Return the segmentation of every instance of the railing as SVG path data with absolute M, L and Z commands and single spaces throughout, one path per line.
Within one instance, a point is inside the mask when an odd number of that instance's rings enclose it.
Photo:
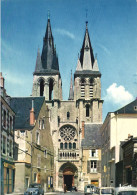
M 65 160 L 70 161 L 78 161 L 79 159 L 79 150 L 73 150 L 67 149 L 69 150 L 66 149 L 62 150 L 64 149 L 59 149 L 58 153 L 58 157 L 59 161 L 67 161 Z

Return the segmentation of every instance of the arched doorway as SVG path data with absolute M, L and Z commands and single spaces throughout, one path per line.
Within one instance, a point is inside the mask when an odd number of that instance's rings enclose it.
M 65 163 L 60 167 L 59 172 L 59 187 L 65 187 L 64 186 L 65 183 L 67 187 L 67 191 L 68 190 L 73 186 L 76 186 L 77 188 L 78 182 L 78 170 L 75 164 L 71 163 L 72 162 L 68 162 L 66 163 Z M 63 186 L 62 185 L 63 182 Z
M 72 169 L 73 168 L 67 168 L 63 171 L 63 175 L 64 185 L 66 184 L 67 188 L 67 190 L 70 190 L 73 185 L 74 187 L 74 173 Z

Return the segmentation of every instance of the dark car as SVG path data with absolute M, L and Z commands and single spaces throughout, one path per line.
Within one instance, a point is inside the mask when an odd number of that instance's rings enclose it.
M 27 190 L 24 194 L 25 195 L 44 195 L 44 191 L 41 185 L 42 184 L 36 183 L 32 183 L 34 184 L 30 184 L 28 189 Z
M 78 191 L 77 190 L 76 186 L 72 186 L 70 189 L 71 193 L 72 192 Z

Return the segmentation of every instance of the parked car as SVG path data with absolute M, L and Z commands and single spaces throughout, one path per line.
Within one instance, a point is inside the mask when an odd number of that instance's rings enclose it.
M 102 187 L 100 188 L 99 189 L 99 195 L 114 195 L 115 193 L 115 189 L 112 187 Z
M 77 190 L 76 186 L 72 186 L 70 189 L 71 193 L 72 192 L 78 191 Z
M 41 185 L 42 184 L 36 183 L 32 183 L 34 184 L 30 184 L 29 187 L 24 194 L 25 195 L 44 195 L 44 191 Z
M 116 188 L 116 195 L 137 195 L 137 187 L 125 186 L 124 187 L 120 187 Z
M 95 186 L 91 184 L 89 184 L 85 186 L 84 191 L 84 195 L 98 195 L 99 193 L 99 188 L 98 188 Z

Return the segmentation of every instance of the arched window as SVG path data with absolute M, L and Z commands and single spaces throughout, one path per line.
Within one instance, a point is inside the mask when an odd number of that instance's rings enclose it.
M 40 84 L 40 96 L 43 96 L 44 94 L 44 81 L 45 80 L 41 79 Z
M 74 141 L 73 145 L 73 149 L 76 149 L 76 143 Z
M 81 97 L 85 97 L 85 80 L 83 79 L 81 79 Z
M 90 82 L 89 89 L 89 97 L 92 98 L 93 98 L 93 84 L 94 80 L 91 78 L 89 82 Z
M 65 149 L 67 149 L 67 143 L 65 143 Z
M 49 100 L 52 100 L 53 98 L 53 79 L 50 79 L 49 82 Z
M 72 143 L 69 143 L 69 149 L 72 149 Z
M 60 143 L 60 149 L 63 149 L 63 143 Z
M 89 117 L 89 105 L 87 103 L 86 108 L 86 117 Z

